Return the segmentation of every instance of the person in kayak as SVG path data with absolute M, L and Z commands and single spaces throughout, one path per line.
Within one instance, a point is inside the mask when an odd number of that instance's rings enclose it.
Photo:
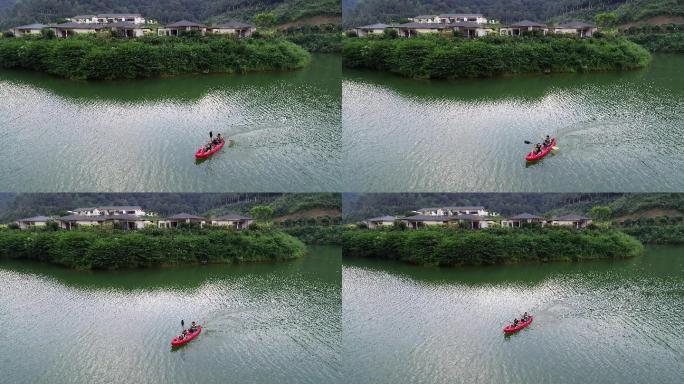
M 528 321 L 529 316 L 527 312 L 524 312 L 523 316 L 522 317 L 522 321 L 524 322 Z
M 542 144 L 538 143 L 535 146 L 533 151 L 536 156 L 542 152 Z
M 513 326 L 517 326 L 519 324 L 519 320 L 516 318 L 515 320 L 514 318 Z
M 191 325 L 189 329 L 189 332 L 193 333 L 197 331 L 197 326 L 195 321 L 192 321 Z
M 217 135 L 218 141 L 219 143 L 224 141 L 224 139 L 221 134 L 222 133 L 218 133 Z
M 546 135 L 546 139 L 545 137 L 543 144 L 544 148 L 551 146 L 552 142 L 552 141 L 549 135 Z

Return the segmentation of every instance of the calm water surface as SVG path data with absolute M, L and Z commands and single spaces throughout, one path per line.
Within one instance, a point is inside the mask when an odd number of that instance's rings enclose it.
M 339 170 L 341 159 L 341 76 L 340 57 L 332 55 L 314 55 L 311 64 L 303 70 L 280 73 L 257 73 L 244 75 L 188 76 L 160 79 L 108 82 L 84 82 L 64 80 L 32 72 L 0 71 L 0 145 L 0 191 L 198 191 L 277 191 L 325 191 L 340 190 Z M 210 130 L 235 140 L 234 147 L 226 148 L 201 164 L 195 161 L 194 154 L 197 148 L 207 141 Z
M 343 260 L 343 341 L 344 377 L 352 383 L 679 383 L 684 374 L 684 247 L 649 247 L 644 257 L 618 262 L 587 262 L 579 264 L 540 264 L 481 268 L 446 269 L 414 266 L 384 261 L 347 259 Z M 527 310 L 536 316 L 532 325 L 515 335 L 505 338 L 501 328 Z
M 308 257 L 288 263 L 185 267 L 119 272 L 78 272 L 41 264 L 0 261 L 0 322 L 11 337 L 5 339 L 0 350 L 0 363 L 3 383 L 275 383 L 291 382 L 306 383 L 338 383 L 340 373 L 341 327 L 341 252 L 338 248 L 314 247 Z M 170 340 L 180 329 L 180 319 L 201 321 L 205 328 L 201 335 L 190 343 L 176 350 L 171 349 Z
M 343 70 L 343 135 L 345 163 L 347 191 L 426 191 L 576 192 L 623 191 L 680 191 L 684 189 L 684 78 L 684 55 L 657 55 L 648 69 L 633 72 L 556 75 L 450 81 L 424 81 L 408 79 L 376 71 Z M 555 155 L 528 167 L 523 157 L 531 148 L 524 141 L 539 141 L 546 133 L 558 136 L 559 148 Z

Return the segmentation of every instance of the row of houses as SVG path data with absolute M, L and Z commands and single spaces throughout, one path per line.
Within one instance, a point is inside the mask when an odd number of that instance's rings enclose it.
M 543 226 L 562 226 L 580 229 L 588 226 L 592 223 L 592 219 L 581 215 L 563 215 L 550 219 L 526 213 L 513 216 L 502 220 L 495 214 L 489 212 L 482 207 L 441 207 L 439 208 L 424 208 L 414 211 L 415 215 L 404 217 L 386 215 L 367 219 L 361 222 L 370 229 L 374 229 L 393 225 L 397 222 L 401 222 L 411 229 L 417 229 L 440 225 L 456 225 L 474 230 L 500 226 L 511 228 L 517 228 L 532 224 Z
M 399 37 L 409 38 L 423 34 L 438 33 L 459 33 L 466 38 L 474 38 L 493 35 L 520 36 L 533 31 L 545 35 L 550 33 L 557 34 L 575 35 L 581 37 L 590 37 L 598 30 L 596 25 L 580 21 L 574 21 L 551 27 L 545 24 L 527 20 L 516 23 L 496 29 L 487 18 L 480 14 L 443 14 L 441 15 L 425 15 L 409 18 L 410 22 L 395 25 L 381 24 L 373 24 L 354 28 L 356 35 L 360 37 L 383 34 L 387 30 L 396 30 Z
M 108 206 L 104 207 L 97 207 L 79 208 L 69 211 L 69 215 L 57 217 L 39 216 L 24 218 L 14 221 L 23 230 L 43 227 L 52 222 L 56 223 L 61 229 L 70 230 L 82 227 L 102 226 L 106 224 L 115 223 L 121 228 L 129 230 L 142 229 L 147 227 L 168 228 L 176 228 L 185 224 L 190 224 L 194 223 L 200 227 L 207 225 L 220 226 L 240 230 L 247 228 L 254 220 L 250 217 L 237 214 L 228 214 L 209 219 L 204 217 L 185 213 L 178 214 L 165 218 L 157 217 L 138 206 Z
M 21 37 L 40 34 L 44 30 L 51 30 L 59 38 L 65 38 L 76 35 L 109 31 L 127 37 L 139 37 L 147 35 L 176 36 L 188 31 L 196 31 L 203 35 L 209 34 L 232 35 L 239 37 L 249 37 L 256 31 L 256 27 L 251 24 L 233 21 L 210 26 L 204 24 L 183 20 L 163 26 L 150 25 L 149 20 L 138 14 L 102 14 L 98 15 L 80 15 L 69 19 L 66 23 L 52 24 L 45 24 L 37 23 L 15 27 L 11 31 L 15 37 Z

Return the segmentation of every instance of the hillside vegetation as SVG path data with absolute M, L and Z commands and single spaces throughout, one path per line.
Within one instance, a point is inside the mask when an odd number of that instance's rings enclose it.
M 650 61 L 651 57 L 648 51 L 634 43 L 622 38 L 600 39 L 580 39 L 569 37 L 552 36 L 546 37 L 487 37 L 475 40 L 468 40 L 438 36 L 422 36 L 411 39 L 393 39 L 347 38 L 343 45 L 343 62 L 346 67 L 372 69 L 392 72 L 406 77 L 417 78 L 444 79 L 486 77 L 514 74 L 535 73 L 552 73 L 627 70 L 645 67 Z
M 432 14 L 457 12 L 470 13 L 483 13 L 489 17 L 508 23 L 525 19 L 541 21 L 553 20 L 558 21 L 573 19 L 592 20 L 597 13 L 610 11 L 616 12 L 621 23 L 635 21 L 657 16 L 684 16 L 684 2 L 679 0 L 529 0 L 512 2 L 508 0 L 342 0 L 345 11 L 344 22 L 346 26 L 355 26 L 378 22 L 387 22 L 421 14 Z
M 529 261 L 572 261 L 627 258 L 639 255 L 643 252 L 643 245 L 636 239 L 616 230 L 589 230 L 579 231 L 565 228 L 491 229 L 476 231 L 459 230 L 450 228 L 431 228 L 416 231 L 395 229 L 383 230 L 365 230 L 349 231 L 342 234 L 343 253 L 345 257 L 359 257 L 398 260 L 414 264 L 450 266 L 490 264 L 502 264 Z
M 276 17 L 276 22 L 280 24 L 321 15 L 342 16 L 338 0 L 170 0 L 166 1 L 146 0 L 17 0 L 13 6 L 6 6 L 4 10 L 0 7 L 0 28 L 4 28 L 36 22 L 44 23 L 80 14 L 107 13 L 140 13 L 147 17 L 166 23 L 185 19 L 206 22 L 218 22 L 230 20 L 251 21 L 254 15 L 264 12 L 272 12 Z
M 93 229 L 64 231 L 37 230 L 33 231 L 0 230 L 0 258 L 38 260 L 78 269 L 112 269 L 149 267 L 163 265 L 197 263 L 223 263 L 277 261 L 293 259 L 304 255 L 307 249 L 302 242 L 280 231 L 272 230 L 252 230 L 236 232 L 223 229 L 211 230 L 147 230 L 132 232 L 109 231 Z

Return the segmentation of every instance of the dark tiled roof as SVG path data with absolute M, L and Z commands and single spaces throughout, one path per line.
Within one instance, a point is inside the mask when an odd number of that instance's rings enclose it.
M 419 211 L 431 211 L 441 209 L 452 210 L 483 210 L 486 208 L 483 206 L 445 206 L 443 207 L 435 207 L 423 208 L 416 210 Z
M 566 215 L 560 216 L 554 219 L 554 220 L 563 221 L 579 221 L 592 220 L 588 217 L 587 217 L 579 215 L 569 214 L 571 215 Z
M 63 221 L 89 221 L 96 222 L 105 221 L 104 216 L 94 216 L 74 215 L 69 215 L 67 216 L 59 217 L 58 220 Z
M 538 27 L 545 28 L 548 27 L 544 24 L 539 23 L 528 20 L 525 20 L 520 22 L 512 24 L 511 27 Z
M 36 216 L 34 217 L 18 219 L 17 221 L 20 222 L 41 222 L 53 220 L 51 217 L 41 216 Z
M 98 14 L 97 17 L 106 18 L 128 17 L 141 17 L 141 14 L 135 13 L 105 13 L 101 14 Z
M 207 28 L 207 26 L 202 24 L 197 23 L 185 20 L 183 20 L 167 25 L 166 28 L 191 27 L 194 27 Z
M 212 27 L 210 28 L 216 28 L 235 29 L 250 28 L 254 28 L 254 25 L 246 23 L 244 23 L 236 21 L 230 21 L 228 22 L 219 24 Z
M 405 28 L 426 29 L 446 29 L 450 28 L 450 24 L 438 23 L 428 23 L 408 22 L 410 23 L 406 23 L 398 25 L 399 28 Z
M 411 221 L 431 221 L 440 222 L 449 221 L 449 219 L 453 216 L 445 216 L 425 215 L 413 215 L 415 216 L 411 216 L 404 218 L 404 220 Z
M 386 24 L 380 23 L 376 23 L 378 24 L 374 24 L 357 27 L 357 29 L 385 29 L 391 26 Z
M 394 216 L 381 216 L 380 217 L 370 218 L 366 220 L 368 221 L 394 221 L 398 218 Z
M 47 28 L 48 26 L 43 24 L 37 23 L 32 24 L 15 27 L 15 29 L 40 29 Z
M 509 220 L 513 220 L 532 219 L 543 219 L 543 217 L 537 216 L 527 213 L 524 213 L 517 215 L 510 218 Z
M 423 18 L 433 18 L 438 15 L 420 15 L 413 17 L 414 19 Z
M 439 17 L 444 17 L 446 18 L 453 17 L 451 18 L 460 17 L 470 18 L 475 17 L 483 17 L 483 14 L 477 14 L 459 13 L 447 13 L 443 14 L 440 14 Z
M 563 23 L 558 25 L 558 28 L 577 29 L 591 28 L 595 28 L 597 26 L 593 24 L 580 21 L 570 21 L 572 22 Z
M 250 217 L 240 215 L 236 214 L 227 214 L 215 218 L 212 220 L 219 221 L 229 221 L 248 220 L 252 220 L 252 218 Z
M 198 216 L 185 213 L 181 213 L 172 216 L 167 219 L 172 220 L 182 220 L 187 219 L 202 220 L 206 220 L 205 218 Z
M 64 23 L 55 25 L 55 27 L 65 29 L 91 29 L 95 30 L 102 29 L 106 28 L 106 25 L 100 24 L 92 24 L 72 22 L 66 22 L 68 23 Z

